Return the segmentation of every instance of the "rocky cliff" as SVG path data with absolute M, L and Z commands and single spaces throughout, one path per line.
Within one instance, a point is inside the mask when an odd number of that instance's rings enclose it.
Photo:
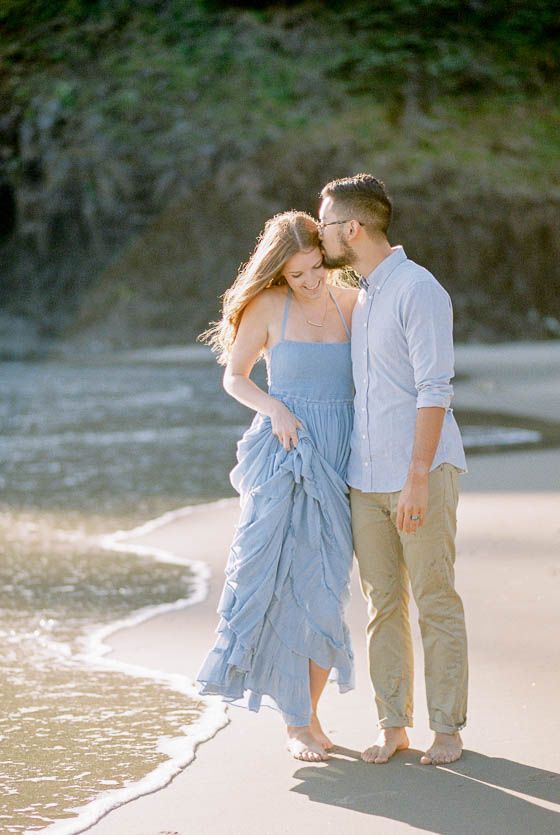
M 97 13 L 54 15 L 31 21 L 20 2 L 7 3 L 19 9 L 3 42 L 0 81 L 0 234 L 2 327 L 9 337 L 11 316 L 19 333 L 27 320 L 35 352 L 38 337 L 71 339 L 90 348 L 192 340 L 218 312 L 218 298 L 252 248 L 254 238 L 267 216 L 286 207 L 316 211 L 318 190 L 328 178 L 369 170 L 386 181 L 397 205 L 392 240 L 403 243 L 411 257 L 429 267 L 453 295 L 458 339 L 546 338 L 560 335 L 560 279 L 558 229 L 560 194 L 558 51 L 551 50 L 542 19 L 550 4 L 544 3 L 529 44 L 526 25 L 503 30 L 505 18 L 484 18 L 495 40 L 476 51 L 473 31 L 405 17 L 405 0 L 393 0 L 393 17 L 381 17 L 376 4 L 365 4 L 361 18 L 341 3 L 338 11 L 310 3 L 266 12 L 210 8 L 213 4 L 123 3 L 110 13 L 104 4 L 91 4 Z M 496 59 L 496 38 L 508 36 L 513 55 L 503 49 Z M 434 0 L 426 5 L 441 14 L 446 2 Z M 51 7 L 36 0 L 33 9 Z

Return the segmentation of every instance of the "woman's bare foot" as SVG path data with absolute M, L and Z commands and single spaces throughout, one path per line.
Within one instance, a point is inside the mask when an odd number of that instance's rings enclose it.
M 448 764 L 456 761 L 461 757 L 462 751 L 462 740 L 459 733 L 452 733 L 452 734 L 436 732 L 433 744 L 420 759 L 420 763 L 426 765 L 433 764 L 431 765 Z
M 308 762 L 318 762 L 328 760 L 328 755 L 323 747 L 312 733 L 311 726 L 306 726 L 300 727 L 288 726 L 288 739 L 287 748 L 294 758 Z
M 310 727 L 314 737 L 326 751 L 330 750 L 334 747 L 332 742 L 328 736 L 324 732 L 316 713 L 313 713 L 311 719 Z
M 404 727 L 395 727 L 391 728 L 382 729 L 374 745 L 367 749 L 362 753 L 361 758 L 364 762 L 379 764 L 385 763 L 399 750 L 403 750 L 409 747 L 409 740 Z

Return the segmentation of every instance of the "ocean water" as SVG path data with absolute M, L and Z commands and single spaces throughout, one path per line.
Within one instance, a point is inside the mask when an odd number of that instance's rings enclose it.
M 0 686 L 0 832 L 13 833 L 42 830 L 57 821 L 59 832 L 75 832 L 86 818 L 77 810 L 99 811 L 110 797 L 126 799 L 143 780 L 146 788 L 166 782 L 192 755 L 193 741 L 218 726 L 221 718 L 196 697 L 185 680 L 147 671 L 120 668 L 104 661 L 96 638 L 118 624 L 194 600 L 201 584 L 189 566 L 102 547 L 103 537 L 119 529 L 129 529 L 172 508 L 234 494 L 227 477 L 235 452 L 235 441 L 250 418 L 249 413 L 225 395 L 220 384 L 220 371 L 204 351 L 196 352 L 188 363 L 94 362 L 5 363 L 0 365 L 0 498 L 0 662 L 3 674 Z
M 134 527 L 175 508 L 234 495 L 227 476 L 235 457 L 235 444 L 252 417 L 249 411 L 226 396 L 220 384 L 221 371 L 206 350 L 195 348 L 176 353 L 146 352 L 88 360 L 0 364 L 0 552 L 0 662 L 2 666 L 0 730 L 0 832 L 32 832 L 75 833 L 94 820 L 104 809 L 165 783 L 190 760 L 195 743 L 225 722 L 222 707 L 198 699 L 189 682 L 181 677 L 116 664 L 103 657 L 102 641 L 120 624 L 133 622 L 170 607 L 192 604 L 203 594 L 204 579 L 191 565 L 106 547 L 106 534 Z M 467 425 L 463 429 L 467 447 L 538 442 L 540 433 L 514 427 Z M 263 385 L 262 366 L 255 377 Z

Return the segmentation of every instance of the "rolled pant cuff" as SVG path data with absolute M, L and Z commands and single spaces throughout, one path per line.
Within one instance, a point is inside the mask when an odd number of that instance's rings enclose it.
M 441 733 L 452 734 L 456 733 L 460 731 L 466 727 L 466 720 L 462 723 L 454 726 L 452 725 L 447 725 L 435 722 L 430 720 L 430 727 L 434 732 Z
M 378 722 L 378 727 L 382 729 L 404 727 L 413 727 L 413 722 L 411 717 L 404 717 L 402 718 L 384 718 Z

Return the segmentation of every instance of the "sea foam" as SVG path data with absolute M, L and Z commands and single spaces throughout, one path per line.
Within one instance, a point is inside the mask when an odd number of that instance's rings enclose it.
M 174 602 L 143 607 L 130 615 L 93 631 L 82 640 L 83 649 L 76 658 L 89 666 L 119 671 L 133 677 L 150 678 L 205 705 L 199 720 L 184 728 L 184 735 L 179 737 L 162 737 L 158 742 L 158 751 L 167 755 L 168 759 L 142 778 L 120 788 L 104 791 L 88 804 L 66 810 L 76 814 L 72 818 L 56 821 L 39 831 L 51 835 L 76 835 L 91 826 L 110 811 L 145 794 L 161 789 L 194 759 L 197 745 L 211 738 L 229 722 L 225 706 L 219 697 L 201 697 L 191 680 L 185 676 L 129 663 L 105 657 L 112 649 L 106 640 L 118 630 L 132 627 L 154 616 L 200 603 L 207 597 L 210 568 L 203 562 L 181 558 L 168 550 L 129 542 L 179 519 L 210 509 L 219 509 L 230 505 L 237 499 L 225 499 L 211 503 L 188 506 L 166 513 L 131 530 L 123 530 L 101 537 L 99 543 L 104 549 L 136 554 L 163 562 L 188 566 L 193 576 L 192 596 Z M 30 835 L 38 830 L 27 830 Z

